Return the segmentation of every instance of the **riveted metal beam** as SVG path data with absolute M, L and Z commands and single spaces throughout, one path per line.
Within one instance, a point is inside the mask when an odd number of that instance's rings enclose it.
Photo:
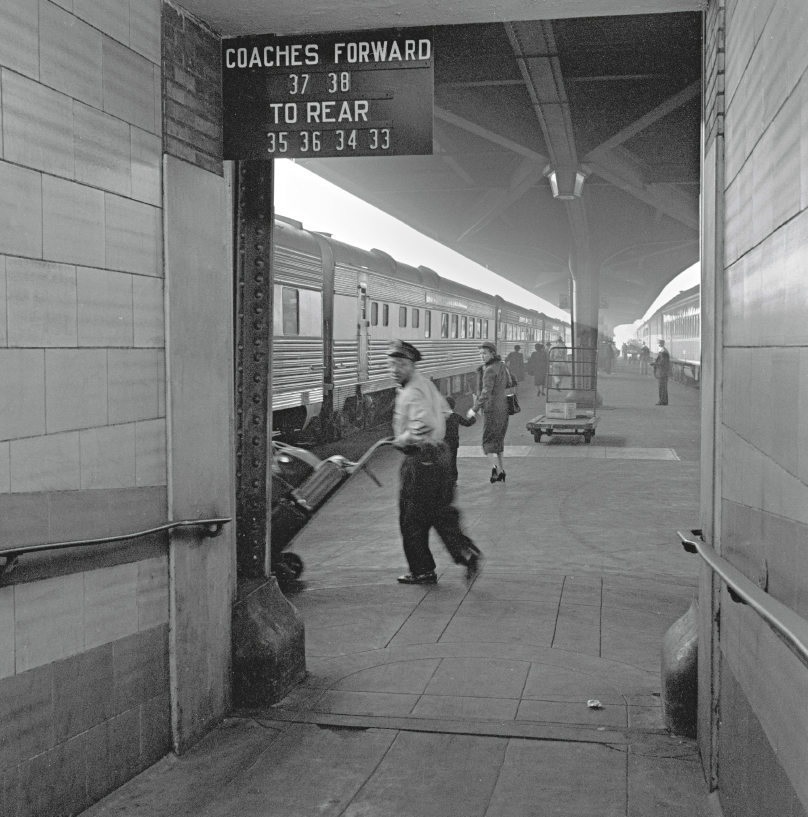
M 245 162 L 237 164 L 236 205 L 236 294 L 236 463 L 237 570 L 239 581 L 267 577 L 270 572 L 270 488 L 269 484 L 272 422 L 271 407 L 271 365 L 273 278 L 272 254 L 273 236 L 273 162 Z

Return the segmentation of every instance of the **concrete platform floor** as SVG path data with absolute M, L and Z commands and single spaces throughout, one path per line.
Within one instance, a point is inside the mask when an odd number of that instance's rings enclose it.
M 602 419 L 591 445 L 576 437 L 555 437 L 535 445 L 524 424 L 544 408 L 531 382 L 520 387 L 521 414 L 510 419 L 505 483 L 490 484 L 488 463 L 477 455 L 482 425 L 462 430 L 458 497 L 465 528 L 487 555 L 484 572 L 470 588 L 435 540 L 440 582 L 434 587 L 402 586 L 394 580 L 406 569 L 397 528 L 396 475 L 400 454 L 386 449 L 371 466 L 385 486 L 379 489 L 361 473 L 311 522 L 292 548 L 306 561 L 305 581 L 292 599 L 306 622 L 308 679 L 276 707 L 231 718 L 183 758 L 167 758 L 85 813 L 89 816 L 390 817 L 540 817 L 706 817 L 710 812 L 695 743 L 664 732 L 660 706 L 659 655 L 662 635 L 696 596 L 697 559 L 687 556 L 676 541 L 675 529 L 695 527 L 698 520 L 699 392 L 671 383 L 669 407 L 656 407 L 656 381 L 619 362 L 615 374 L 601 376 Z

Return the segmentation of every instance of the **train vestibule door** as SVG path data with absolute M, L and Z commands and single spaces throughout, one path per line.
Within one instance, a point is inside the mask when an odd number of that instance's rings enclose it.
M 358 280 L 358 301 L 357 305 L 358 317 L 357 323 L 358 341 L 358 379 L 360 383 L 369 380 L 369 358 L 370 336 L 369 306 L 367 290 L 367 273 L 360 273 Z

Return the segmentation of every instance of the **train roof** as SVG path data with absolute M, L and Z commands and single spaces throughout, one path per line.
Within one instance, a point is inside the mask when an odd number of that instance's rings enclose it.
M 496 301 L 500 306 L 518 314 L 554 322 L 560 325 L 566 323 L 561 319 L 550 318 L 534 309 L 529 309 L 486 292 L 440 276 L 433 270 L 424 266 L 414 267 L 397 260 L 387 253 L 378 249 L 364 250 L 335 239 L 330 234 L 321 232 L 315 234 L 322 236 L 332 248 L 336 263 L 363 269 L 396 278 L 399 280 L 433 289 L 446 294 L 486 304 L 492 304 Z M 319 258 L 320 250 L 314 233 L 306 229 L 300 221 L 276 214 L 275 219 L 281 243 L 291 243 L 299 249 L 304 248 Z
M 700 293 L 700 285 L 697 285 L 687 290 L 682 291 L 672 298 L 658 309 L 656 314 L 660 312 L 668 310 L 676 306 L 680 303 L 689 300 Z

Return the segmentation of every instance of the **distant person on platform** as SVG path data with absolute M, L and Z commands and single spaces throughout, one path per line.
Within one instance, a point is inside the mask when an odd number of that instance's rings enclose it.
M 520 345 L 515 345 L 514 350 L 507 355 L 505 362 L 511 374 L 516 381 L 517 385 L 525 379 L 525 362 Z
M 568 362 L 568 351 L 564 339 L 559 335 L 548 353 L 548 366 L 554 389 L 561 389 L 563 378 L 569 378 L 572 373 L 570 364 Z M 571 380 L 563 384 L 567 389 L 572 387 Z
M 644 342 L 640 351 L 639 358 L 641 366 L 641 375 L 647 375 L 651 354 L 649 347 Z
M 628 358 L 628 344 L 624 342 L 622 345 L 621 350 L 621 355 L 624 361 Z
M 545 392 L 545 382 L 548 366 L 548 355 L 543 343 L 537 343 L 534 348 L 535 350 L 530 356 L 526 365 L 526 370 L 528 374 L 532 374 L 537 388 L 537 396 L 542 396 Z
M 508 368 L 497 353 L 497 346 L 491 341 L 486 340 L 482 342 L 479 348 L 482 365 L 477 370 L 478 377 L 477 392 L 471 413 L 484 412 L 482 443 L 482 447 L 492 467 L 490 479 L 490 483 L 505 482 L 506 476 L 504 469 L 504 443 L 509 421 L 507 393 L 512 386 Z
M 668 380 L 671 370 L 670 355 L 668 351 L 665 347 L 665 342 L 662 338 L 658 340 L 659 350 L 658 355 L 652 365 L 654 369 L 654 374 L 658 381 L 658 387 L 659 399 L 656 405 L 668 405 Z
M 451 504 L 455 487 L 452 479 L 449 449 L 445 441 L 446 417 L 451 413 L 448 404 L 431 381 L 416 369 L 422 355 L 413 345 L 400 340 L 392 343 L 388 353 L 390 374 L 398 384 L 393 417 L 394 446 L 405 454 L 400 470 L 399 519 L 405 555 L 411 572 L 397 578 L 399 583 L 429 585 L 437 583 L 434 559 L 429 548 L 429 535 L 431 528 L 435 528 L 455 563 L 466 566 L 466 580 L 470 582 L 478 575 L 483 556 L 471 539 L 461 532 L 459 511 Z
M 606 339 L 603 346 L 603 361 L 605 374 L 611 374 L 615 355 L 615 350 L 612 341 Z
M 448 396 L 446 400 L 452 412 L 446 419 L 446 430 L 444 439 L 449 449 L 450 456 L 451 472 L 453 476 L 453 485 L 456 485 L 458 479 L 457 460 L 457 456 L 459 445 L 459 426 L 469 427 L 475 424 L 476 420 L 476 416 L 473 412 L 469 412 L 466 416 L 462 416 L 454 411 L 456 404 L 454 397 Z

